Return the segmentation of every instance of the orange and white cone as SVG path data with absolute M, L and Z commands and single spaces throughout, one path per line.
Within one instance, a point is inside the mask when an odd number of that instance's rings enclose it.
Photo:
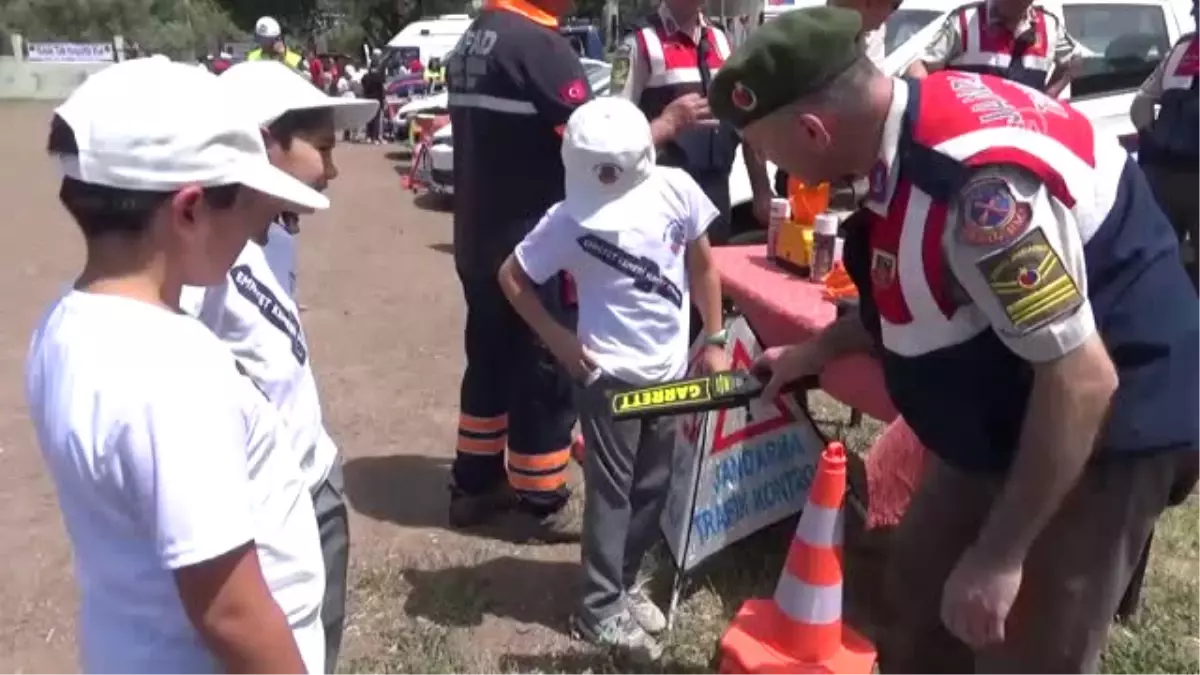
M 823 453 L 773 598 L 748 600 L 735 616 L 721 641 L 721 673 L 871 673 L 876 655 L 874 647 L 842 622 L 843 581 L 841 556 L 842 534 L 842 509 L 847 485 L 845 448 L 837 442 L 829 444 Z

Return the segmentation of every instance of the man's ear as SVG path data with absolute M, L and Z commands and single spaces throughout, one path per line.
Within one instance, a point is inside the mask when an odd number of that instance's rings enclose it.
M 805 113 L 798 116 L 799 124 L 803 133 L 807 135 L 810 140 L 819 147 L 824 148 L 829 146 L 831 142 L 831 134 L 820 117 L 810 113 Z

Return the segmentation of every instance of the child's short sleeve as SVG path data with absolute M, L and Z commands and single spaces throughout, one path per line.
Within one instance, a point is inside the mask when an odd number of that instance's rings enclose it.
M 704 235 L 710 226 L 720 214 L 716 207 L 694 179 L 684 171 L 674 171 L 672 175 L 672 182 L 675 183 L 677 193 L 682 197 L 688 225 L 688 241 L 693 241 Z
M 513 255 L 528 277 L 536 284 L 542 284 L 567 267 L 569 257 L 573 249 L 572 224 L 568 219 L 558 216 L 558 207 L 552 207 L 535 227 L 515 248 Z

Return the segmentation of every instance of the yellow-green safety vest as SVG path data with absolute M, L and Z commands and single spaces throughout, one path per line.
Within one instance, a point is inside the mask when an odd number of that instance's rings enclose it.
M 290 67 L 297 69 L 301 68 L 302 57 L 301 55 L 288 49 L 281 60 Z M 249 61 L 263 60 L 269 58 L 273 58 L 266 55 L 261 47 L 250 51 L 246 55 L 246 60 Z

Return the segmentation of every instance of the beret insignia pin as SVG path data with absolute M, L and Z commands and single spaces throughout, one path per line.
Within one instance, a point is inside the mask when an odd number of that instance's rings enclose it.
M 754 92 L 739 81 L 734 86 L 731 93 L 731 102 L 735 107 L 744 112 L 750 112 L 757 106 L 757 98 Z

